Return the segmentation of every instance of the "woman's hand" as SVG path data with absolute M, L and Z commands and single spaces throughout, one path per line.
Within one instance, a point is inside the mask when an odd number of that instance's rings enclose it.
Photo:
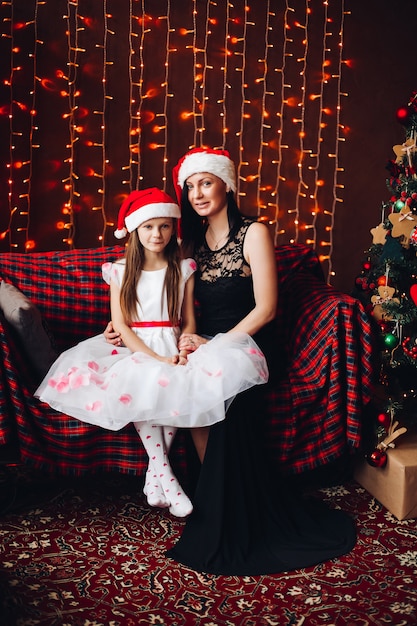
M 107 342 L 113 345 L 120 346 L 122 345 L 122 341 L 120 335 L 120 333 L 115 332 L 113 326 L 112 321 L 109 321 L 103 333 L 105 338 Z
M 184 351 L 192 352 L 196 350 L 200 346 L 208 342 L 208 340 L 194 333 L 183 333 L 180 337 L 178 343 L 178 349 L 181 351 L 186 350 Z

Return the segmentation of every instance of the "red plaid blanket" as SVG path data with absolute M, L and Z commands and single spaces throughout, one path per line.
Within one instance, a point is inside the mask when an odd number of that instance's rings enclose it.
M 360 443 L 362 410 L 372 395 L 372 340 L 370 324 L 360 303 L 325 283 L 316 254 L 307 246 L 297 244 L 277 247 L 277 268 L 279 279 L 279 308 L 277 316 L 277 351 L 282 357 L 282 365 L 268 389 L 268 445 L 284 472 L 297 473 L 322 466 L 337 459 L 347 451 L 357 449 Z M 77 475 L 94 471 L 118 471 L 128 473 L 143 473 L 147 466 L 147 457 L 133 428 L 129 426 L 116 433 L 87 425 L 50 409 L 32 396 L 37 383 L 7 324 L 0 317 L 0 341 L 2 352 L 0 363 L 0 443 L 6 444 L 18 440 L 22 462 L 54 472 Z M 10 253 L 0 254 L 0 279 L 13 284 L 30 298 L 42 313 L 60 351 L 86 338 L 103 331 L 109 318 L 108 286 L 102 280 L 101 267 L 104 262 L 114 260 L 123 254 L 123 247 L 116 246 L 96 249 L 26 254 Z M 173 454 L 176 465 L 185 465 L 186 444 L 184 434 L 177 436 Z

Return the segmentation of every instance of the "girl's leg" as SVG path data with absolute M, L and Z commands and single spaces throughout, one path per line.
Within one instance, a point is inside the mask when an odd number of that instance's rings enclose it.
M 150 458 L 145 478 L 145 482 L 143 490 L 144 493 L 150 506 L 165 508 L 169 507 L 170 503 L 165 496 L 156 471 Z M 152 425 L 155 434 L 155 438 L 160 435 L 156 431 L 157 429 L 162 430 L 163 439 L 165 444 L 165 455 L 168 456 L 168 455 L 178 428 L 174 427 Z
M 153 507 L 167 508 L 171 505 L 166 498 L 156 472 L 150 460 L 148 466 L 145 477 L 145 483 L 143 488 L 143 492 L 147 499 L 148 504 Z
M 152 476 L 155 474 L 161 486 L 166 500 L 169 505 L 169 509 L 172 514 L 178 517 L 184 517 L 190 514 L 192 510 L 192 504 L 188 497 L 183 491 L 171 468 L 168 457 L 164 434 L 164 428 L 160 426 L 155 426 L 145 422 L 136 422 L 134 425 L 148 454 L 151 466 L 154 471 Z M 167 429 L 166 436 L 172 442 L 173 436 L 168 433 L 174 433 L 174 429 Z

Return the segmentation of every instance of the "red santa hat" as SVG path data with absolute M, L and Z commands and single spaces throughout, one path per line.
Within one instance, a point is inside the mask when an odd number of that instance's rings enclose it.
M 177 203 L 165 192 L 157 188 L 149 188 L 144 190 L 131 192 L 122 204 L 119 211 L 117 229 L 114 233 L 116 238 L 121 239 L 136 229 L 143 223 L 151 219 L 168 217 L 180 219 L 180 209 Z
M 194 148 L 184 155 L 178 162 L 173 171 L 173 180 L 175 187 L 178 201 L 180 202 L 182 190 L 185 182 L 187 178 L 196 173 L 205 172 L 211 173 L 218 177 L 226 183 L 228 191 L 236 192 L 236 177 L 235 166 L 227 150 L 204 148 Z

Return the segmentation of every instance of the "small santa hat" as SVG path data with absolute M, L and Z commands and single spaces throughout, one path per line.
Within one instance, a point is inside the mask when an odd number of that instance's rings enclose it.
M 187 178 L 196 173 L 207 172 L 215 175 L 225 182 L 227 186 L 227 191 L 236 192 L 236 177 L 235 166 L 227 150 L 204 148 L 194 148 L 184 155 L 173 169 L 173 179 L 176 191 L 177 198 L 180 203 L 182 190 L 185 182 Z
M 116 238 L 121 239 L 134 230 L 148 219 L 169 217 L 174 218 L 180 218 L 180 209 L 177 203 L 167 193 L 155 187 L 139 191 L 132 191 L 122 204 L 119 211 L 117 229 L 114 233 Z

